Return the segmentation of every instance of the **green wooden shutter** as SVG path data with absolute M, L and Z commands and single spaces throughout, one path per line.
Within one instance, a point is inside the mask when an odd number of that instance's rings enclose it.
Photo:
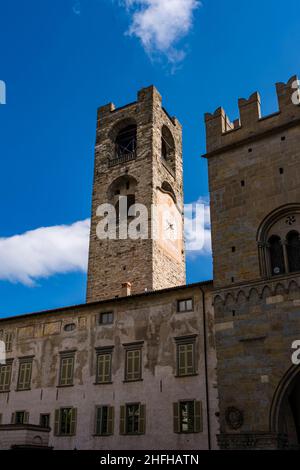
M 194 344 L 190 344 L 186 345 L 186 354 L 187 374 L 192 374 L 195 372 L 194 369 Z
M 112 406 L 108 407 L 108 413 L 107 430 L 107 434 L 109 435 L 113 435 L 114 431 L 114 407 L 110 407 Z
M 59 436 L 60 434 L 60 409 L 56 409 L 55 411 L 55 415 L 54 430 L 54 435 Z
M 4 385 L 4 390 L 9 390 L 10 387 L 11 377 L 12 366 L 10 365 L 6 365 L 5 367 L 4 382 L 3 387 Z
M 122 435 L 126 434 L 126 407 L 124 406 L 120 406 L 120 434 Z
M 109 353 L 107 354 L 99 354 L 97 359 L 98 363 L 97 370 L 97 382 L 100 383 L 106 383 L 110 381 L 111 379 L 111 354 Z
M 31 382 L 31 377 L 32 363 L 30 362 L 25 364 L 25 374 L 24 383 L 25 381 L 24 387 L 26 388 L 30 388 Z
M 17 384 L 18 389 L 22 389 L 23 385 L 23 368 L 24 364 L 20 363 L 19 367 L 18 382 L 18 386 Z
M 102 408 L 100 407 L 96 407 L 95 425 L 95 434 L 98 435 L 100 434 L 101 424 Z
M 126 373 L 126 380 L 132 380 L 133 376 L 133 351 L 127 351 L 127 356 Z
M 77 408 L 72 408 L 71 413 L 70 430 L 70 435 L 75 435 L 76 433 L 77 415 Z
M 11 420 L 11 424 L 15 424 L 15 413 L 12 413 Z
M 141 369 L 141 350 L 138 350 L 134 351 L 134 366 L 133 364 L 134 370 L 134 379 L 140 379 L 141 377 L 141 373 L 140 375 Z
M 203 421 L 202 402 L 200 401 L 195 401 L 194 404 L 194 431 L 195 433 L 199 433 L 203 432 Z
M 103 355 L 101 354 L 97 356 L 98 365 L 97 370 L 97 382 L 103 382 Z
M 139 432 L 140 434 L 144 434 L 145 433 L 146 417 L 146 406 L 144 405 L 140 405 L 139 414 Z
M 186 350 L 185 345 L 178 345 L 178 375 L 182 376 L 186 375 Z
M 28 424 L 29 422 L 29 412 L 25 412 L 24 415 L 24 424 Z
M 111 354 L 107 354 L 105 355 L 104 366 L 104 382 L 106 383 L 110 381 L 110 377 L 111 363 Z
M 177 401 L 176 403 L 173 403 L 173 421 L 174 433 L 180 433 L 180 405 Z
M 73 380 L 74 362 L 74 357 L 70 357 L 68 361 L 68 373 L 67 384 L 69 385 L 73 384 Z

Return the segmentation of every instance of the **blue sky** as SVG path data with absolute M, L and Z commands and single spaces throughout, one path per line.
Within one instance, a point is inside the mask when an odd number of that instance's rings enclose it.
M 238 1 L 205 0 L 196 8 L 196 0 L 172 0 L 176 11 L 164 18 L 154 8 L 161 0 L 127 0 L 127 9 L 121 0 L 11 0 L 7 2 L 0 0 L 0 42 L 1 48 L 0 79 L 6 82 L 8 103 L 0 105 L 1 205 L 0 238 L 0 317 L 84 302 L 86 275 L 82 269 L 87 225 L 75 225 L 77 237 L 73 243 L 78 256 L 68 252 L 59 269 L 59 253 L 44 262 L 48 266 L 35 266 L 36 237 L 42 235 L 45 244 L 49 232 L 35 231 L 43 227 L 56 227 L 54 231 L 60 238 L 69 225 L 88 219 L 90 215 L 96 112 L 97 107 L 112 100 L 118 107 L 134 100 L 138 89 L 154 83 L 163 97 L 164 105 L 172 115 L 176 115 L 183 125 L 185 202 L 189 203 L 208 196 L 207 165 L 199 156 L 205 152 L 205 135 L 203 114 L 223 105 L 232 120 L 238 116 L 237 99 L 259 90 L 262 96 L 262 108 L 264 115 L 277 110 L 274 82 L 286 80 L 300 69 L 298 46 L 300 38 L 299 1 L 290 0 L 288 6 L 273 0 Z M 211 256 L 206 252 L 188 258 L 187 269 L 189 282 L 212 278 Z M 35 274 L 33 284 L 24 279 L 24 269 Z M 14 237 L 33 230 L 27 239 Z

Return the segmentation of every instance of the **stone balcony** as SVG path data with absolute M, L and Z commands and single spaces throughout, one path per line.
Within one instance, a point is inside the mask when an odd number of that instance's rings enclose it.
M 0 450 L 19 449 L 40 449 L 49 450 L 52 448 L 48 446 L 49 442 L 49 434 L 51 429 L 42 427 L 37 425 L 27 424 L 5 424 L 0 426 Z

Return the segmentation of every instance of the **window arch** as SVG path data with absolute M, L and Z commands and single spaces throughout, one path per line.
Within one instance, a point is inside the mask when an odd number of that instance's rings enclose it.
M 300 239 L 299 232 L 294 230 L 288 233 L 286 239 L 287 254 L 289 269 L 290 272 L 300 271 Z
M 260 270 L 263 277 L 270 277 L 298 271 L 300 271 L 300 204 L 288 204 L 277 209 L 270 214 L 264 219 L 259 228 L 257 234 L 258 249 L 259 253 Z
M 131 160 L 136 158 L 137 142 L 137 125 L 136 121 L 132 118 L 128 117 L 117 122 L 111 129 L 109 133 L 109 138 L 111 142 L 111 145 L 108 151 L 108 162 L 111 167 L 119 163 Z
M 161 157 L 163 161 L 172 162 L 174 161 L 175 148 L 175 144 L 173 136 L 171 132 L 168 127 L 164 125 L 162 128 L 161 135 Z
M 115 149 L 116 157 L 121 157 L 127 155 L 134 154 L 136 150 L 137 136 L 137 128 L 136 124 L 129 124 L 124 128 L 119 131 L 116 137 L 115 142 Z

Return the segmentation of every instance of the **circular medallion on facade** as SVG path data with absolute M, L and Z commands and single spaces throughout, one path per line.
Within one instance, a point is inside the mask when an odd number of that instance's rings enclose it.
M 296 217 L 294 216 L 288 216 L 286 219 L 286 224 L 291 226 L 292 225 L 296 222 Z
M 230 428 L 236 430 L 240 428 L 242 426 L 243 422 L 243 412 L 240 410 L 234 407 L 228 407 L 226 410 L 225 416 L 226 422 Z

